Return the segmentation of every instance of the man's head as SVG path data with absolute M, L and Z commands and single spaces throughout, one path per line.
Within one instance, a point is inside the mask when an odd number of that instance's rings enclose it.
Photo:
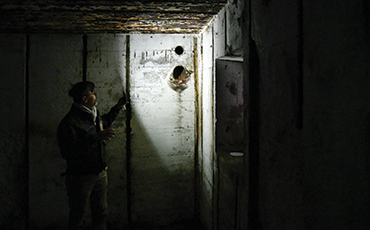
M 70 95 L 73 99 L 75 103 L 79 103 L 82 104 L 91 109 L 97 104 L 97 95 L 95 91 L 94 90 L 95 86 L 94 83 L 88 81 L 84 81 L 84 82 L 75 83 L 69 92 L 69 97 Z

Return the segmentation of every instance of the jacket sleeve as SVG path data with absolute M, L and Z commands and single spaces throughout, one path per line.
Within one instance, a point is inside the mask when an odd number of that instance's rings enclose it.
M 83 130 L 77 128 L 72 125 L 66 121 L 62 121 L 58 127 L 57 136 L 58 142 L 61 152 L 62 157 L 67 160 L 78 160 L 86 158 L 85 154 L 89 153 L 92 148 L 96 148 L 98 141 L 94 137 L 93 133 L 87 133 Z
M 103 115 L 102 116 L 103 127 L 105 128 L 109 128 L 113 122 L 116 118 L 118 114 L 121 109 L 116 106 L 115 106 L 113 107 L 112 107 L 108 113 Z

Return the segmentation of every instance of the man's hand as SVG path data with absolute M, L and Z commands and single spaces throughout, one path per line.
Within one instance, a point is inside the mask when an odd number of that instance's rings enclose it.
M 114 129 L 110 128 L 106 129 L 105 129 L 96 134 L 95 139 L 100 140 L 110 140 L 115 137 L 115 133 Z

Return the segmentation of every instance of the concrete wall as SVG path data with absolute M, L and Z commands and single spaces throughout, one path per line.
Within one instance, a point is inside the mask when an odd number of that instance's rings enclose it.
M 216 125 L 218 118 L 215 113 L 216 109 L 216 59 L 220 57 L 228 55 L 233 56 L 241 56 L 243 52 L 242 31 L 242 18 L 244 7 L 244 1 L 230 1 L 227 5 L 209 24 L 200 35 L 200 44 L 202 48 L 201 59 L 202 68 L 201 72 L 199 85 L 201 110 L 199 116 L 201 120 L 201 132 L 199 142 L 202 148 L 199 161 L 200 181 L 200 193 L 199 197 L 200 203 L 200 218 L 205 229 L 226 229 L 231 226 L 237 227 L 238 217 L 233 218 L 231 224 L 218 221 L 220 216 L 224 216 L 228 210 L 221 210 L 219 207 L 220 201 L 223 202 L 229 198 L 224 197 L 227 194 L 236 194 L 239 188 L 237 184 L 240 176 L 244 173 L 242 170 L 233 171 L 232 168 L 239 167 L 244 168 L 244 162 L 229 163 L 229 159 L 225 159 L 225 163 L 221 167 L 220 158 L 221 153 L 216 152 Z M 234 210 L 237 209 L 237 203 L 233 203 L 226 208 Z M 235 216 L 242 215 L 242 219 L 245 219 L 247 213 L 242 213 L 238 212 Z M 246 204 L 246 200 L 242 200 L 240 204 Z M 231 201 L 234 198 L 230 197 Z M 242 78 L 238 80 L 242 81 Z
M 216 161 L 217 173 L 215 176 L 215 186 L 217 186 L 215 190 L 215 217 L 217 225 L 215 229 L 239 229 L 244 225 L 239 218 L 240 214 L 245 220 L 245 214 L 240 207 L 244 206 L 246 202 L 241 200 L 242 194 L 247 194 L 249 191 L 242 187 L 245 175 L 243 174 L 244 164 L 244 114 L 244 95 L 243 58 L 239 57 L 228 57 L 227 56 L 216 59 L 216 98 L 215 102 L 216 130 L 216 150 L 217 156 Z
M 193 45 L 193 36 L 183 35 L 131 35 L 130 40 L 130 74 L 129 78 L 132 113 L 131 125 L 132 129 L 132 140 L 131 144 L 132 156 L 131 160 L 132 202 L 132 221 L 139 224 L 161 224 L 186 219 L 192 219 L 194 215 L 194 196 L 195 192 L 194 183 L 194 145 L 195 131 L 194 127 L 195 117 L 195 91 Z M 170 81 L 174 68 L 181 65 L 187 69 L 191 74 L 186 88 L 179 88 Z M 183 48 L 183 54 L 176 54 L 175 49 L 178 45 Z
M 30 229 L 65 228 L 68 210 L 63 178 L 58 175 L 64 171 L 65 163 L 60 157 L 55 137 L 56 126 L 71 106 L 71 99 L 66 95 L 70 85 L 83 79 L 83 50 L 85 45 L 87 49 L 87 60 L 86 79 L 95 82 L 99 96 L 99 109 L 105 113 L 120 97 L 122 89 L 125 89 L 131 100 L 129 112 L 120 114 L 113 126 L 116 130 L 118 136 L 108 144 L 109 160 L 109 223 L 118 228 L 128 225 L 131 221 L 135 224 L 162 224 L 182 219 L 189 219 L 199 215 L 207 229 L 218 228 L 218 205 L 219 191 L 235 194 L 234 179 L 229 190 L 219 178 L 223 177 L 228 180 L 230 166 L 225 166 L 219 174 L 219 158 L 215 151 L 215 59 L 227 54 L 240 55 L 243 45 L 240 38 L 240 22 L 242 1 L 232 2 L 218 14 L 201 35 L 193 36 L 132 35 L 88 34 L 85 44 L 82 35 L 30 35 L 28 41 L 26 35 L 3 35 L 4 43 L 13 46 L 4 46 L 3 59 L 11 63 L 4 66 L 6 76 L 15 76 L 3 80 L 15 79 L 10 83 L 15 84 L 21 98 L 3 107 L 9 115 L 4 121 L 4 136 L 10 129 L 8 120 L 14 120 L 18 125 L 24 123 L 23 132 L 18 132 L 21 136 L 5 138 L 4 146 L 16 145 L 17 162 L 11 170 L 12 175 L 17 175 L 14 184 L 22 183 L 24 191 L 17 196 L 19 204 L 13 202 L 11 206 L 6 199 L 2 202 L 10 207 L 3 212 L 3 216 L 8 216 L 11 209 L 20 210 L 16 220 L 20 214 L 24 221 L 16 223 L 10 218 L 3 222 L 5 227 L 9 227 L 26 224 L 28 218 Z M 168 83 L 172 70 L 177 65 L 182 65 L 193 72 L 185 90 L 178 92 Z M 184 55 L 176 55 L 174 50 L 179 44 L 184 48 Z M 22 108 L 15 120 L 13 114 L 16 103 L 22 103 L 16 108 Z M 4 186 L 11 180 L 7 176 L 4 180 Z M 23 67 L 16 70 L 7 68 L 17 66 Z M 9 155 L 10 151 L 4 149 L 4 155 Z M 4 192 L 13 193 L 4 187 Z M 3 88 L 4 92 L 8 92 L 8 88 Z M 17 167 L 22 163 L 25 167 Z M 14 53 L 19 56 L 13 58 Z
M 257 209 L 251 211 L 258 212 L 259 217 L 255 216 L 251 221 L 259 229 L 369 229 L 369 166 L 368 162 L 369 150 L 369 57 L 369 23 L 368 18 L 369 4 L 364 1 L 257 1 L 251 0 L 252 30 L 251 36 L 257 48 L 257 56 L 253 54 L 252 45 L 248 52 L 260 61 L 260 73 L 249 75 L 249 81 L 259 77 L 259 95 L 251 98 L 260 98 L 258 106 L 250 114 L 259 114 L 259 152 L 249 152 L 259 155 L 258 169 L 250 172 L 258 175 L 259 192 L 252 197 L 258 200 Z M 301 105 L 303 109 L 303 114 L 298 113 Z M 301 93 L 304 101 L 298 100 Z M 298 86 L 301 80 L 304 87 Z M 299 125 L 301 118 L 304 126 Z
M 221 23 L 225 26 L 223 32 L 219 30 L 215 32 L 218 33 L 227 35 L 223 38 L 225 41 L 225 46 L 215 46 L 215 50 L 223 48 L 224 55 L 234 56 L 243 56 L 243 47 L 244 47 L 242 31 L 243 25 L 243 21 L 247 14 L 245 14 L 245 5 L 246 5 L 244 0 L 229 0 L 222 12 L 220 11 L 218 18 L 219 23 L 214 24 L 217 26 L 217 24 Z M 225 12 L 224 17 L 220 18 L 219 15 L 223 12 Z M 224 56 L 222 55 L 216 55 L 216 57 Z M 222 19 L 222 22 L 219 20 Z
M 196 38 L 185 37 L 186 44 L 197 41 L 198 75 L 194 96 L 199 118 L 191 117 L 185 109 L 190 103 L 184 95 L 193 93 L 189 87 L 180 96 L 156 80 L 173 67 L 166 64 L 149 76 L 150 82 L 142 78 L 143 87 L 159 90 L 149 101 L 143 101 L 148 93 L 125 74 L 139 77 L 150 71 L 152 62 L 145 62 L 148 57 L 157 64 L 158 59 L 150 57 L 157 55 L 155 48 L 148 47 L 148 56 L 138 49 L 131 49 L 129 63 L 139 63 L 144 70 L 125 71 L 121 59 L 126 54 L 127 37 L 111 35 L 89 35 L 88 40 L 88 79 L 97 80 L 102 102 L 114 102 L 118 99 L 122 84 L 117 75 L 136 88 L 131 92 L 133 113 L 132 123 L 134 147 L 132 153 L 132 175 L 126 174 L 125 140 L 117 138 L 108 148 L 118 151 L 110 156 L 112 181 L 110 187 L 111 201 L 111 220 L 119 226 L 126 224 L 127 204 L 120 194 L 126 195 L 125 178 L 137 179 L 147 172 L 156 172 L 148 178 L 157 182 L 157 191 L 161 193 L 162 178 L 169 178 L 172 188 L 185 188 L 182 192 L 189 191 L 188 174 L 179 174 L 178 168 L 190 171 L 182 162 L 189 163 L 191 137 L 180 136 L 175 142 L 160 148 L 149 137 L 159 138 L 155 129 L 162 135 L 174 134 L 179 124 L 177 112 L 184 113 L 187 118 L 197 120 L 196 159 L 199 172 L 199 215 L 206 229 L 223 228 L 217 218 L 217 194 L 233 201 L 238 197 L 235 207 L 240 206 L 240 211 L 232 228 L 243 229 L 369 229 L 369 167 L 368 163 L 369 143 L 369 31 L 369 4 L 365 1 L 260 1 L 243 1 L 248 8 L 237 19 L 242 21 L 243 38 L 244 58 L 247 95 L 246 138 L 247 147 L 242 170 L 230 170 L 230 165 L 239 164 L 226 159 L 218 158 L 214 150 L 214 59 L 225 54 L 239 54 L 239 49 L 230 48 L 230 31 L 226 29 L 227 40 L 222 35 L 222 13 Z M 78 35 L 31 35 L 27 41 L 27 35 L 11 35 L 1 34 L 1 68 L 5 77 L 1 79 L 1 113 L 3 117 L 1 128 L 1 168 L 4 173 L 1 177 L 1 229 L 24 229 L 29 215 L 31 226 L 50 228 L 53 222 L 57 226 L 63 222 L 67 211 L 62 193 L 63 182 L 59 175 L 63 163 L 57 156 L 55 141 L 51 138 L 58 121 L 70 106 L 66 93 L 69 84 L 82 77 L 81 68 L 82 38 Z M 151 188 L 149 180 L 131 185 L 135 192 L 131 196 L 133 220 L 143 220 L 150 215 L 139 208 L 140 204 L 152 211 L 156 202 L 155 197 L 148 202 L 145 189 Z M 165 106 L 175 125 L 166 130 L 139 120 L 143 117 L 148 123 L 159 116 L 158 109 Z M 115 124 L 119 133 L 125 133 L 124 115 Z M 148 37 L 133 36 L 144 44 L 151 38 L 156 45 L 161 39 Z M 176 158 L 173 172 L 167 170 L 168 158 Z M 173 40 L 162 47 L 162 51 L 172 52 Z M 186 213 L 179 210 L 191 210 L 190 206 L 180 206 L 177 213 Z M 182 184 L 173 183 L 173 176 L 182 178 Z M 61 209 L 57 220 L 54 212 L 59 204 Z M 180 152 L 178 142 L 184 143 L 184 152 Z M 191 130 L 181 122 L 182 128 L 190 134 Z M 186 202 L 193 197 L 188 193 L 186 199 L 176 203 Z M 116 58 L 107 61 L 108 55 L 115 54 Z M 252 29 L 247 30 L 250 14 Z M 145 127 L 152 127 L 148 134 L 144 133 Z M 99 81 L 104 72 L 107 81 Z M 179 107 L 179 100 L 184 100 L 184 107 Z M 217 49 L 223 43 L 224 51 Z M 165 123 L 161 116 L 160 127 Z M 159 217 L 161 212 L 151 212 Z M 242 180 L 235 179 L 242 173 Z M 44 113 L 53 114 L 45 118 Z M 28 188 L 28 166 L 30 183 Z M 167 146 L 175 147 L 172 152 Z M 28 200 L 31 205 L 28 214 Z M 250 174 L 246 175 L 249 166 Z
M 199 86 L 201 93 L 201 124 L 202 126 L 200 143 L 202 147 L 199 164 L 201 182 L 200 195 L 200 217 L 207 229 L 211 229 L 213 225 L 213 206 L 214 198 L 213 194 L 214 178 L 214 159 L 215 155 L 214 136 L 214 115 L 213 111 L 214 107 L 214 78 L 213 51 L 212 47 L 213 43 L 213 32 L 212 27 L 208 27 L 201 37 L 201 43 L 202 49 L 201 58 L 202 62 L 201 85 Z
M 219 203 L 228 200 L 233 200 L 239 189 L 238 183 L 239 178 L 243 173 L 244 163 L 242 158 L 235 162 L 230 163 L 230 159 L 225 159 L 225 163 L 220 163 L 220 157 L 221 153 L 216 152 L 216 125 L 218 118 L 215 113 L 216 109 L 216 59 L 226 55 L 237 56 L 241 56 L 243 52 L 242 31 L 242 16 L 244 8 L 244 1 L 230 1 L 227 5 L 210 23 L 199 36 L 201 50 L 200 57 L 202 67 L 199 79 L 200 104 L 199 117 L 201 121 L 201 129 L 198 134 L 199 144 L 201 148 L 199 156 L 200 187 L 199 190 L 199 215 L 204 228 L 207 229 L 226 229 L 231 226 L 235 227 L 240 225 L 239 216 L 240 214 L 242 219 L 246 219 L 246 213 L 234 213 L 235 217 L 227 223 L 218 221 L 221 216 L 225 217 L 222 221 L 228 221 L 226 218 L 228 211 L 220 208 Z M 227 209 L 235 210 L 237 205 L 236 203 L 230 203 Z M 233 197 L 223 197 L 227 194 L 233 194 Z M 246 200 L 242 200 L 239 204 L 246 204 Z M 235 166 L 242 169 L 234 171 Z M 241 75 L 239 81 L 243 80 Z
M 369 194 L 369 152 L 370 148 L 369 137 L 369 64 L 370 58 L 369 29 L 370 25 L 368 19 L 369 5 L 367 1 L 342 1 L 338 4 L 334 1 L 311 4 L 304 0 L 304 31 L 305 35 L 304 44 L 304 119 L 303 146 L 304 162 L 303 187 L 305 191 L 303 197 L 307 208 L 305 214 L 305 223 L 313 228 L 319 226 L 337 229 L 367 229 L 370 225 L 369 215 L 370 211 Z M 322 9 L 317 14 L 317 8 Z
M 126 49 L 127 35 L 121 34 L 114 35 L 108 34 L 92 34 L 87 36 L 87 71 L 86 75 L 87 80 L 95 82 L 98 94 L 98 109 L 103 113 L 107 113 L 123 94 L 123 89 L 128 96 L 129 92 L 126 86 Z M 128 216 L 128 200 L 127 183 L 128 179 L 127 174 L 127 147 L 126 143 L 127 137 L 126 129 L 127 125 L 127 111 L 121 111 L 112 125 L 116 133 L 116 137 L 107 143 L 107 151 L 108 155 L 107 162 L 109 168 L 108 173 L 109 178 L 108 197 L 109 210 L 108 217 L 109 225 L 113 225 L 115 230 L 121 228 L 129 223 Z
M 216 144 L 216 150 L 218 153 L 227 152 L 243 152 L 244 150 L 244 94 L 244 90 L 243 59 L 240 57 L 228 57 L 227 56 L 216 59 L 216 89 L 215 114 L 217 119 L 216 124 L 216 136 L 215 140 Z
M 110 209 L 109 221 L 117 227 L 126 226 L 129 222 L 158 224 L 174 220 L 191 218 L 199 213 L 208 229 L 217 225 L 216 219 L 214 184 L 217 177 L 217 158 L 214 147 L 215 127 L 214 109 L 215 59 L 226 54 L 240 55 L 243 45 L 240 39 L 240 18 L 242 1 L 230 1 L 229 5 L 219 13 L 202 34 L 196 36 L 124 35 L 103 34 L 99 35 L 88 34 L 85 45 L 82 35 L 2 35 L 2 70 L 6 76 L 4 84 L 11 87 L 1 87 L 5 97 L 8 91 L 17 96 L 2 107 L 2 114 L 7 114 L 3 125 L 4 133 L 3 154 L 12 164 L 9 176 L 3 178 L 3 193 L 15 196 L 9 185 L 10 181 L 15 185 L 23 184 L 22 190 L 18 189 L 17 202 L 9 203 L 5 195 L 2 203 L 7 207 L 2 214 L 7 221 L 1 222 L 7 227 L 25 225 L 29 218 L 29 228 L 64 228 L 68 211 L 64 186 L 64 178 L 58 175 L 64 171 L 65 163 L 60 157 L 55 137 L 56 126 L 71 106 L 71 100 L 66 94 L 72 83 L 86 79 L 95 82 L 99 95 L 99 108 L 103 113 L 118 100 L 123 87 L 131 99 L 129 114 L 120 114 L 113 126 L 117 132 L 117 137 L 108 144 L 110 173 L 109 197 Z M 192 73 L 187 89 L 180 93 L 172 88 L 168 81 L 174 66 L 182 64 Z M 83 54 L 84 44 L 87 49 L 86 76 L 83 69 Z M 177 45 L 182 45 L 185 51 L 183 55 L 175 55 L 174 50 Z M 196 182 L 201 182 L 201 186 L 196 190 Z M 20 217 L 23 221 L 14 221 Z M 127 115 L 132 119 L 127 122 Z M 9 169 L 6 163 L 3 168 Z M 194 197 L 196 191 L 199 196 Z
M 1 110 L 0 141 L 0 168 L 2 172 L 0 176 L 0 203 L 1 207 L 0 214 L 0 229 L 25 229 L 27 224 L 28 208 L 28 158 L 26 128 L 28 123 L 26 120 L 27 115 L 26 98 L 26 84 L 24 76 L 26 67 L 26 35 L 2 35 L 0 38 L 1 43 L 0 48 L 0 67 L 2 74 L 0 81 L 0 106 Z
M 28 89 L 29 105 L 29 207 L 29 222 L 30 228 L 53 228 L 57 226 L 63 226 L 68 214 L 68 206 L 64 183 L 64 178 L 59 175 L 65 171 L 65 161 L 61 158 L 59 149 L 56 138 L 56 132 L 58 124 L 71 107 L 71 98 L 68 97 L 68 91 L 71 85 L 76 82 L 81 81 L 82 77 L 81 64 L 82 66 L 82 42 L 80 35 L 32 35 L 28 41 L 29 47 L 29 77 L 24 79 L 29 81 Z
M 194 165 L 195 135 L 194 125 L 195 119 L 195 81 L 193 49 L 194 36 L 180 35 L 121 35 L 105 34 L 87 35 L 86 40 L 80 35 L 66 35 L 2 35 L 1 55 L 3 76 L 1 89 L 3 97 L 1 109 L 3 116 L 1 145 L 2 169 L 8 173 L 1 176 L 1 202 L 3 206 L 0 225 L 2 229 L 25 229 L 28 221 L 29 229 L 65 229 L 67 221 L 68 209 L 64 180 L 60 175 L 65 169 L 65 163 L 60 154 L 56 139 L 56 129 L 60 121 L 70 108 L 73 100 L 66 95 L 72 84 L 83 80 L 83 59 L 84 39 L 87 50 L 86 63 L 86 80 L 95 82 L 99 100 L 98 109 L 103 113 L 116 103 L 124 90 L 130 98 L 130 112 L 121 112 L 113 125 L 117 133 L 116 138 L 108 142 L 109 186 L 109 225 L 114 229 L 120 229 L 131 222 L 135 225 L 160 225 L 194 218 L 195 194 L 195 169 Z M 186 85 L 180 92 L 169 83 L 173 70 L 178 65 L 184 66 L 189 74 Z M 182 46 L 185 51 L 181 54 L 175 54 L 176 46 Z

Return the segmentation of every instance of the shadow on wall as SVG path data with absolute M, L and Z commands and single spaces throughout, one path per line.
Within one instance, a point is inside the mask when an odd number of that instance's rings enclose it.
M 165 119 L 166 113 L 158 114 L 156 116 L 165 116 L 159 120 L 168 120 L 168 124 L 163 127 L 163 123 L 159 122 L 149 127 L 148 123 L 155 123 L 155 119 L 142 117 L 143 114 L 134 110 L 134 114 L 131 121 L 132 131 L 132 139 L 131 144 L 132 156 L 130 161 L 131 173 L 129 177 L 131 188 L 131 196 L 129 199 L 131 203 L 131 213 L 133 223 L 144 224 L 162 225 L 185 219 L 193 218 L 194 202 L 194 163 L 193 142 L 190 141 L 194 135 L 193 131 L 171 123 L 171 119 Z M 158 102 L 157 107 L 165 106 Z M 139 105 L 142 109 L 146 107 L 144 104 Z M 192 144 L 185 144 L 189 142 Z

